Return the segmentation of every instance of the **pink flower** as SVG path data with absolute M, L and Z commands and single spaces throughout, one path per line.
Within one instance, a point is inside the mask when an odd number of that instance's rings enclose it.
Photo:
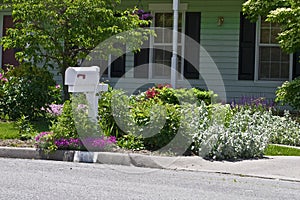
M 6 78 L 2 78 L 0 79 L 4 82 L 8 82 L 8 79 Z
M 55 87 L 56 89 L 60 89 L 61 87 L 58 83 Z
M 63 105 L 59 104 L 52 104 L 49 106 L 50 107 L 46 109 L 47 112 L 54 116 L 58 116 L 62 114 L 63 109 Z

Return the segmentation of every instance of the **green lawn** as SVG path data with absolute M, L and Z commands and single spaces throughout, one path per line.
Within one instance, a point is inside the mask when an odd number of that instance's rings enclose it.
M 300 149 L 289 147 L 280 146 L 274 145 L 269 145 L 267 149 L 265 151 L 265 155 L 268 156 L 300 156 Z
M 18 129 L 13 122 L 0 122 L 0 139 L 16 139 L 20 138 L 19 132 Z
M 20 139 L 21 136 L 20 136 L 18 127 L 16 126 L 15 122 L 1 122 L 0 120 L 0 139 Z M 39 132 L 48 131 L 49 129 L 49 125 L 47 122 L 43 121 L 34 121 L 36 122 L 32 122 L 33 127 L 39 134 Z

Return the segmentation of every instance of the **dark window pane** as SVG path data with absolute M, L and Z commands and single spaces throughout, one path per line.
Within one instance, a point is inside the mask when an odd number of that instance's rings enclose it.
M 276 44 L 278 43 L 277 36 L 278 38 L 278 34 L 280 31 L 280 29 L 276 28 L 277 29 L 272 29 L 271 32 L 271 43 Z
M 276 48 L 271 48 L 271 61 L 279 61 L 280 63 L 281 59 L 281 52 L 280 48 L 274 47 Z
M 260 61 L 268 61 L 266 62 L 270 61 L 271 58 L 270 55 L 271 48 L 267 47 L 261 47 L 260 50 Z
M 270 78 L 275 78 L 279 79 L 280 77 L 280 64 L 278 63 L 272 63 L 271 65 Z
M 289 78 L 289 64 L 282 64 L 281 67 L 281 77 L 287 79 Z
M 268 79 L 269 77 L 270 65 L 269 63 L 265 63 L 261 62 L 260 65 L 259 75 L 259 79 Z
M 269 44 L 270 42 L 270 30 L 268 29 L 262 29 L 261 32 L 261 41 L 260 42 L 265 44 Z

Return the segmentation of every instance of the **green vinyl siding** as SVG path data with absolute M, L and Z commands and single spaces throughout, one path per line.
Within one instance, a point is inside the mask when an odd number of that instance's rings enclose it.
M 187 4 L 188 12 L 201 12 L 201 31 L 200 42 L 203 48 L 206 52 L 200 51 L 200 80 L 190 80 L 190 83 L 194 86 L 205 88 L 207 82 L 210 86 L 210 88 L 214 88 L 216 93 L 219 87 L 220 81 L 216 80 L 218 77 L 212 69 L 215 65 L 219 71 L 224 82 L 227 101 L 239 98 L 241 96 L 264 96 L 268 98 L 274 98 L 274 92 L 281 82 L 244 81 L 238 80 L 239 43 L 240 16 L 243 0 L 181 0 L 180 4 Z M 142 0 L 143 9 L 147 11 L 149 4 L 172 4 L 173 0 Z M 136 6 L 138 1 L 136 0 L 127 0 L 122 2 L 122 6 L 123 8 Z M 124 80 L 123 87 L 131 88 L 135 85 L 129 81 L 131 80 Z M 217 25 L 217 18 L 220 16 L 224 17 L 224 23 L 221 27 Z M 150 80 L 153 82 L 162 83 L 164 80 Z M 131 62 L 127 62 L 128 66 L 132 66 Z M 179 79 L 178 86 L 180 87 L 181 82 Z M 131 67 L 127 67 L 126 70 L 129 71 Z M 141 84 L 143 81 L 141 78 L 140 80 Z M 144 80 L 145 82 L 149 82 L 148 80 Z

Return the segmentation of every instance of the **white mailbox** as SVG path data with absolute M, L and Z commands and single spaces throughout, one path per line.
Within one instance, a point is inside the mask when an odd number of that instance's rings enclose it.
M 99 72 L 100 74 L 100 68 L 96 66 L 91 66 L 93 67 L 70 67 L 66 70 L 65 81 L 65 85 L 69 85 L 69 92 L 94 92 L 97 90 L 97 86 L 99 82 L 100 77 Z
M 107 91 L 108 89 L 108 85 L 106 84 L 99 84 L 100 74 L 100 68 L 97 66 L 93 66 L 91 67 L 70 67 L 66 70 L 65 75 L 65 85 L 68 85 L 68 91 L 73 93 L 76 92 L 81 92 L 85 93 L 86 98 L 89 104 L 89 109 L 88 113 L 90 118 L 94 121 L 96 122 L 97 121 L 98 111 L 98 100 L 100 96 L 96 94 L 100 93 L 98 92 Z

